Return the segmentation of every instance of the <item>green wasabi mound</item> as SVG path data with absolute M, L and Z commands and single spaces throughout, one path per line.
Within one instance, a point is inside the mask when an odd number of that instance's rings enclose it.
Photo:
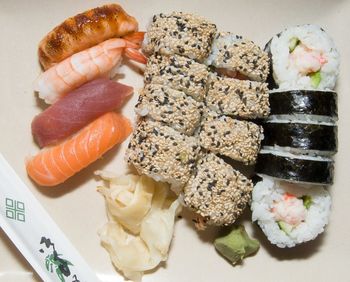
M 214 242 L 214 245 L 217 251 L 234 265 L 242 261 L 246 257 L 257 252 L 260 246 L 259 242 L 257 240 L 249 238 L 248 234 L 245 230 L 244 226 L 240 225 L 234 227 L 232 231 L 226 236 L 217 238 Z

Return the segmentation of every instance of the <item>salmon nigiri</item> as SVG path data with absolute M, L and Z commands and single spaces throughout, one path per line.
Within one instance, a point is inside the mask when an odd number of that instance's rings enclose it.
M 95 120 L 69 139 L 60 143 L 55 146 L 44 149 L 35 156 L 27 160 L 26 167 L 28 175 L 38 184 L 44 186 L 54 186 L 63 182 L 102 156 L 107 151 L 115 145 L 124 141 L 131 132 L 132 128 L 129 120 L 120 114 L 113 112 L 109 112 Z

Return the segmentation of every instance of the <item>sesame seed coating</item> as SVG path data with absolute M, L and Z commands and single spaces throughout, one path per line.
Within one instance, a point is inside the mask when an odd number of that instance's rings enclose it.
M 269 102 L 269 97 L 267 83 L 255 82 L 254 81 L 242 80 L 226 77 L 220 77 L 215 75 L 211 75 L 208 85 L 208 91 L 206 97 L 206 104 L 208 108 L 218 113 L 242 118 L 246 119 L 265 118 L 269 115 L 270 111 Z
M 216 32 L 216 25 L 199 16 L 187 13 L 178 12 L 174 12 L 166 15 L 162 14 L 154 15 L 151 23 L 147 31 L 145 42 L 143 46 L 143 51 L 147 54 L 158 53 L 166 55 L 177 54 L 185 56 L 200 62 L 207 58 L 209 54 L 212 42 Z
M 246 121 L 242 121 L 225 116 L 224 115 L 220 116 L 210 111 L 203 120 L 199 137 L 200 146 L 214 153 L 220 154 L 231 158 L 234 160 L 242 162 L 246 164 L 254 164 L 257 157 L 261 142 L 263 129 L 259 126 L 252 122 Z
M 228 225 L 233 223 L 241 214 L 250 200 L 253 183 L 242 174 L 234 169 L 214 154 L 209 153 L 198 161 L 196 168 L 189 181 L 184 188 L 183 196 L 184 204 L 189 208 L 197 213 L 203 220 L 205 224 L 212 225 Z
M 141 92 L 135 110 L 139 114 L 144 116 L 146 115 L 157 121 L 163 122 L 177 130 L 187 135 L 192 135 L 195 129 L 199 126 L 204 104 L 196 101 L 181 91 L 174 90 L 166 86 L 155 84 L 147 84 Z
M 140 174 L 145 174 L 153 178 L 157 181 L 169 182 L 175 186 L 182 186 L 186 184 L 195 165 L 200 149 L 197 138 L 189 137 L 159 122 L 148 120 L 141 120 L 133 134 L 126 153 L 126 159 L 129 164 L 133 164 Z
M 240 36 L 236 36 L 228 32 L 222 32 L 217 34 L 213 42 L 211 53 L 206 63 L 215 67 L 242 74 L 252 80 L 263 82 L 266 81 L 269 71 L 269 59 L 268 54 L 264 51 L 252 41 L 245 39 Z
M 177 55 L 169 56 L 164 56 L 156 54 L 149 58 L 146 67 L 144 74 L 144 83 L 153 83 L 165 85 L 176 90 L 182 91 L 193 98 L 198 101 L 203 101 L 206 91 L 209 72 L 208 71 L 207 66 L 203 65 L 185 57 Z

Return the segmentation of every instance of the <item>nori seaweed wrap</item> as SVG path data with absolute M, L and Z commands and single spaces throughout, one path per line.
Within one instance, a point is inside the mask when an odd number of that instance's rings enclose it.
M 336 121 L 338 116 L 337 107 L 337 93 L 333 91 L 302 90 L 291 90 L 289 91 L 274 91 L 269 93 L 269 100 L 271 111 L 271 115 L 301 114 L 313 115 L 326 116 L 330 117 Z
M 268 82 L 268 88 L 270 89 L 274 89 L 278 88 L 278 86 L 274 79 L 273 74 L 273 65 L 271 47 L 271 43 L 273 38 L 271 38 L 266 44 L 264 48 L 264 51 L 268 54 L 269 60 L 269 72 L 266 81 L 267 84 Z M 276 36 L 280 36 L 280 33 L 276 35 Z
M 324 158 L 302 158 L 302 157 L 289 154 L 283 155 L 276 155 L 271 152 L 267 153 L 262 153 L 258 155 L 256 170 L 257 173 L 265 174 L 273 177 L 293 182 L 303 182 L 317 184 L 324 184 L 328 185 L 333 183 L 334 165 L 332 160 Z
M 337 126 L 318 124 L 292 123 L 263 123 L 264 133 L 264 138 L 262 142 L 262 146 L 270 146 L 291 147 L 292 149 L 305 150 L 327 151 L 328 154 L 335 154 L 337 151 Z

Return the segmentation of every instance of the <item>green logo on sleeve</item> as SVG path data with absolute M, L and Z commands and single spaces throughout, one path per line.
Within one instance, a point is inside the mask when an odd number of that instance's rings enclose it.
M 6 209 L 6 217 L 12 219 L 23 222 L 25 222 L 25 206 L 23 202 L 10 199 L 11 198 L 7 198 L 5 199 Z
M 44 244 L 44 245 L 49 252 L 45 259 L 45 264 L 47 271 L 53 273 L 55 269 L 55 271 L 57 275 L 61 282 L 66 282 L 65 277 L 70 277 L 73 279 L 72 282 L 80 282 L 76 274 L 72 273 L 71 272 L 70 266 L 74 266 L 73 265 L 69 260 L 63 259 L 61 254 L 58 254 L 56 250 L 55 245 L 51 240 L 52 239 L 48 238 L 44 237 L 41 237 L 40 245 Z M 45 253 L 45 249 L 40 249 L 39 252 L 41 253 Z

